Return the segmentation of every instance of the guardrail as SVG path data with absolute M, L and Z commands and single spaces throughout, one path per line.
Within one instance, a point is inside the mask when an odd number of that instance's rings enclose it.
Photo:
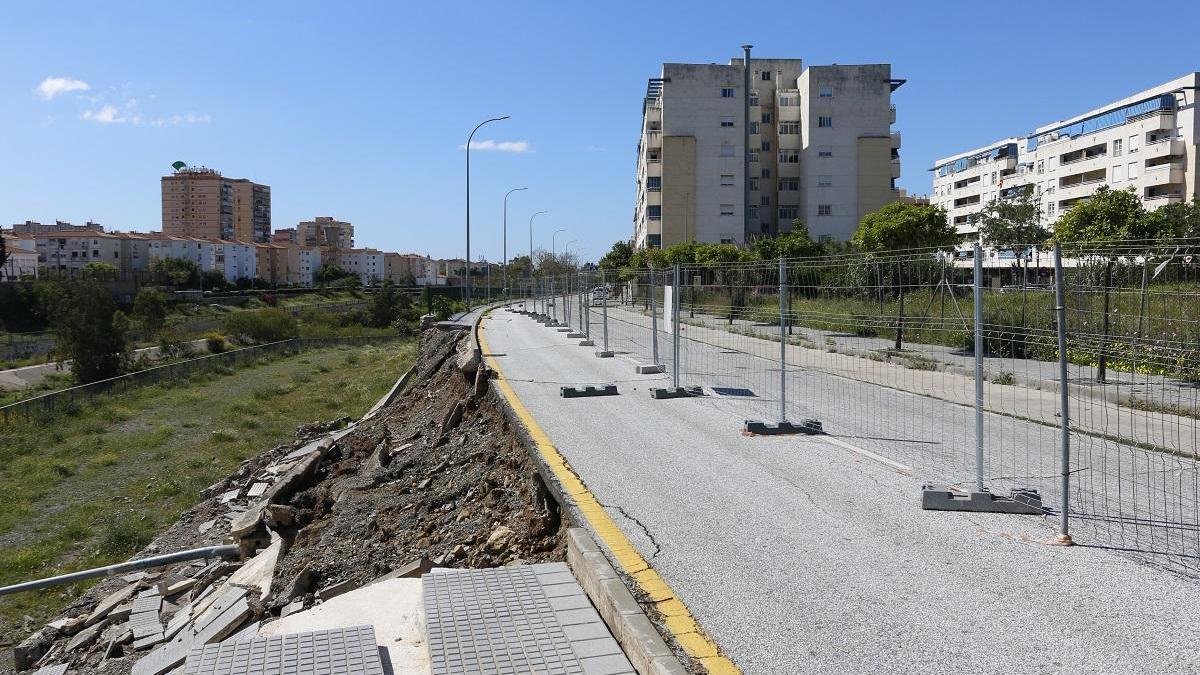
M 6 424 L 18 418 L 30 419 L 40 416 L 46 416 L 90 402 L 97 397 L 123 393 L 137 387 L 172 381 L 198 372 L 239 365 L 262 356 L 283 354 L 290 355 L 306 349 L 345 345 L 360 345 L 387 342 L 399 339 L 397 335 L 321 338 L 297 338 L 243 348 L 162 365 L 25 399 L 0 407 L 0 418 Z

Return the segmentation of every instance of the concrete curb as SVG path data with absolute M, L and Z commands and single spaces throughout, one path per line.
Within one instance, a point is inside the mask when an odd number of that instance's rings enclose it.
M 567 531 L 568 543 L 567 563 L 634 667 L 640 675 L 687 675 L 687 671 L 662 638 L 655 627 L 585 528 L 573 527 Z
M 416 365 L 414 364 L 402 375 L 388 392 L 366 413 L 361 417 L 359 421 L 364 421 L 374 416 L 381 409 L 391 404 L 403 390 L 412 376 L 416 371 Z

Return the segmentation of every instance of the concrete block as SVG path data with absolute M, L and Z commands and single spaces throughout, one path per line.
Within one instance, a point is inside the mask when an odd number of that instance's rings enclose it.
M 824 433 L 820 420 L 807 419 L 798 424 L 784 421 L 777 424 L 770 424 L 765 422 L 749 420 L 745 421 L 744 432 L 755 435 L 792 435 L 799 434 L 816 435 Z
M 696 397 L 704 395 L 702 387 L 696 386 L 691 387 L 680 387 L 650 388 L 651 399 L 667 399 Z
M 560 387 L 560 395 L 564 398 L 591 397 L 598 396 L 611 396 L 618 395 L 619 393 L 615 384 L 609 384 L 598 387 L 594 386 L 576 387 Z
M 566 337 L 569 339 L 580 339 L 585 337 L 585 334 L 575 331 L 568 333 Z
M 636 374 L 650 374 L 665 373 L 665 366 L 658 364 L 645 364 L 636 366 Z
M 122 589 L 111 594 L 100 601 L 85 622 L 85 625 L 91 626 L 104 618 L 115 608 L 128 600 L 133 596 L 137 589 L 136 584 L 131 584 Z
M 357 580 L 349 579 L 344 581 L 327 586 L 321 589 L 317 593 L 317 597 L 322 600 L 328 600 L 342 594 L 359 588 L 360 584 Z
M 584 339 L 577 344 L 580 346 L 590 347 L 595 346 L 594 341 L 590 339 Z
M 599 358 L 610 358 L 614 357 L 614 351 L 598 351 L 594 354 Z
M 1045 513 L 1040 495 L 1037 490 L 1024 488 L 1014 488 L 1008 497 L 997 496 L 988 491 L 973 491 L 966 493 L 952 491 L 946 488 L 927 484 L 922 487 L 922 508 L 928 510 L 1002 513 L 1032 515 L 1041 515 Z

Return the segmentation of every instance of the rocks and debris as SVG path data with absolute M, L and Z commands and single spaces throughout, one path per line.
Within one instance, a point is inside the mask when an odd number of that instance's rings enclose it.
M 418 365 L 405 390 L 390 405 L 353 425 L 348 418 L 300 425 L 295 441 L 243 462 L 236 472 L 201 492 L 201 500 L 138 556 L 226 543 L 238 543 L 243 561 L 194 561 L 108 579 L 75 601 L 60 617 L 31 635 L 15 650 L 18 670 L 65 663 L 69 673 L 161 675 L 179 667 L 193 648 L 256 635 L 261 622 L 269 623 L 353 590 L 388 579 L 420 576 L 434 567 L 495 567 L 520 561 L 533 562 L 564 559 L 566 526 L 537 476 L 536 468 L 498 400 L 484 393 L 488 375 L 471 352 L 464 332 L 431 330 L 423 334 Z

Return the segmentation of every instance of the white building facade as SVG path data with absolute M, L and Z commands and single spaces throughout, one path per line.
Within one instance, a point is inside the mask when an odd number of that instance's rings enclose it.
M 931 203 L 944 208 L 968 246 L 979 237 L 977 216 L 990 201 L 1012 196 L 1019 190 L 1031 190 L 1040 205 L 1043 225 L 1052 226 L 1071 206 L 1090 197 L 1102 184 L 1116 190 L 1132 190 L 1150 211 L 1164 205 L 1198 197 L 1198 121 L 1195 110 L 1200 74 L 1196 72 L 1062 121 L 1041 126 L 1028 136 L 1010 137 L 976 149 L 942 158 L 934 167 Z M 1011 258 L 1012 252 L 988 252 L 989 259 Z
M 750 59 L 749 114 L 746 110 L 744 59 L 732 59 L 728 65 L 664 63 L 661 77 L 650 79 L 645 100 L 637 167 L 633 241 L 637 248 L 668 246 L 688 241 L 744 243 L 755 237 L 789 231 L 797 218 L 807 225 L 814 237 L 849 239 L 863 215 L 901 197 L 893 182 L 900 176 L 899 135 L 890 129 L 896 117 L 890 94 L 904 82 L 892 78 L 889 64 L 802 67 L 800 59 Z

